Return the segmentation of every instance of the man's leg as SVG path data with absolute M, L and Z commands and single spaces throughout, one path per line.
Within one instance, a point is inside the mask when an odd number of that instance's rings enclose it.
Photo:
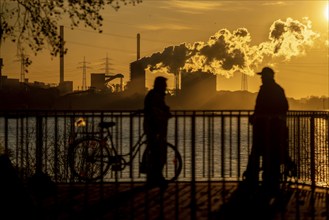
M 258 187 L 259 183 L 260 162 L 260 158 L 263 154 L 262 150 L 264 143 L 264 130 L 262 124 L 257 123 L 253 127 L 253 143 L 250 155 L 249 155 L 247 167 L 245 174 L 244 172 L 245 182 L 249 188 L 255 189 Z
M 255 145 L 253 145 L 248 161 L 247 168 L 244 174 L 244 178 L 245 178 L 244 182 L 246 183 L 248 188 L 256 189 L 258 187 L 259 181 L 260 160 L 260 157 L 259 146 Z
M 166 160 L 165 156 L 163 152 L 164 145 L 159 139 L 155 139 L 154 143 L 150 148 L 150 165 L 147 174 L 147 181 L 148 185 L 153 186 L 160 186 L 164 184 L 165 184 L 165 180 L 162 174 L 162 170 Z
M 280 170 L 281 158 L 280 151 L 281 153 L 280 144 L 280 130 L 278 126 L 277 121 L 272 121 L 271 126 L 269 138 L 266 150 L 265 151 L 264 175 L 264 187 L 265 193 L 266 191 L 269 196 L 277 196 L 280 191 L 280 180 L 281 174 Z
M 264 163 L 263 178 L 263 187 L 266 194 L 270 196 L 277 196 L 280 191 L 280 161 L 278 155 L 276 154 L 277 152 L 272 151 L 267 154 L 266 158 L 266 162 Z

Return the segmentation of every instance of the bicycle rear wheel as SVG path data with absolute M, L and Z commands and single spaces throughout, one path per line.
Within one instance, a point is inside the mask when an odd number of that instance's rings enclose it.
M 181 156 L 179 152 L 175 146 L 169 143 L 167 143 L 167 159 L 165 165 L 163 169 L 163 175 L 167 181 L 172 182 L 176 180 L 180 174 L 182 169 L 182 160 Z
M 109 160 L 110 156 L 110 152 L 105 143 L 101 140 L 97 138 L 91 137 L 82 138 L 75 141 L 69 148 L 69 163 L 71 171 L 73 175 L 84 181 L 94 181 L 103 178 L 108 171 L 110 166 Z
M 163 175 L 163 176 L 168 182 L 172 182 L 176 180 L 180 174 L 182 169 L 182 160 L 181 156 L 179 152 L 175 146 L 169 143 L 167 143 L 167 147 L 166 152 L 167 150 L 166 161 L 162 171 Z M 141 146 L 141 152 L 143 152 L 143 156 L 139 159 L 141 159 L 140 164 L 140 172 L 144 173 L 146 174 L 150 168 L 149 166 L 153 166 L 150 157 L 153 157 L 152 156 L 147 148 L 147 142 L 144 142 Z

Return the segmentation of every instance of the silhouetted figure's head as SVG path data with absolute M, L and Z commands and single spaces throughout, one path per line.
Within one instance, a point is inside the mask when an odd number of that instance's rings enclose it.
M 154 90 L 165 93 L 165 92 L 167 88 L 167 78 L 160 76 L 158 77 L 156 77 L 154 83 Z
M 264 67 L 261 72 L 260 72 L 256 74 L 261 75 L 263 85 L 264 84 L 269 83 L 269 82 L 273 82 L 274 80 L 274 73 L 273 69 L 272 69 L 269 67 Z

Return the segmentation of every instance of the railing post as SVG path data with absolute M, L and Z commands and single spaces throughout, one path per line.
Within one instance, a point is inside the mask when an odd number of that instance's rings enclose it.
M 55 182 L 57 182 L 58 178 L 59 165 L 58 160 L 59 160 L 58 149 L 59 148 L 58 143 L 58 117 L 56 113 L 54 119 L 55 119 L 54 128 L 54 168 Z
M 196 127 L 195 122 L 196 124 L 195 115 L 195 111 L 193 111 L 191 121 L 191 220 L 196 220 L 196 185 L 195 181 L 196 177 L 195 175 L 196 169 L 195 171 L 196 165 L 195 166 L 196 159 L 195 155 L 196 147 L 195 142 L 196 136 L 195 131 L 196 133 Z
M 241 151 L 241 114 L 240 111 L 238 116 L 237 133 L 237 161 L 238 159 L 237 164 L 237 180 L 240 180 L 241 172 L 240 174 L 241 162 L 241 155 L 240 157 Z
M 5 116 L 4 130 L 5 130 L 4 145 L 5 154 L 6 153 L 8 153 L 8 117 Z
M 224 183 L 225 181 L 225 118 L 223 114 L 223 112 L 222 111 L 221 118 L 221 173 Z
M 42 171 L 42 159 L 43 141 L 43 134 L 42 117 L 40 116 L 36 116 L 36 173 L 41 173 Z
M 130 134 L 129 143 L 129 161 L 132 161 L 132 156 L 133 152 L 132 151 L 134 142 L 133 144 L 133 117 L 132 113 L 130 113 L 129 120 L 130 121 L 129 126 L 130 126 L 129 130 Z M 134 167 L 130 166 L 130 172 L 129 170 L 130 176 L 131 179 L 132 177 L 132 183 L 133 181 L 133 168 Z M 132 162 L 131 164 L 133 164 Z
M 315 187 L 315 171 L 316 173 L 315 168 L 315 121 L 314 116 L 311 116 L 310 121 L 310 161 L 311 159 L 310 163 L 311 167 L 310 166 L 311 176 L 311 184 L 313 190 Z
M 315 213 L 315 209 L 314 204 L 315 200 L 314 196 L 316 184 L 316 180 L 315 171 L 316 173 L 315 166 L 315 119 L 313 114 L 310 119 L 310 156 L 311 168 L 310 166 L 311 172 L 311 195 L 310 200 L 311 210 L 311 214 L 313 214 Z

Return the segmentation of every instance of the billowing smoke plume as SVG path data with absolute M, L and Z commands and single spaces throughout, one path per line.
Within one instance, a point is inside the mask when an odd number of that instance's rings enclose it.
M 273 23 L 270 29 L 269 42 L 265 42 L 264 44 L 267 44 L 268 49 L 262 52 L 275 56 L 281 56 L 284 58 L 289 60 L 291 57 L 305 54 L 306 47 L 313 45 L 315 39 L 319 37 L 319 34 L 317 34 L 311 30 L 311 22 L 306 18 L 304 19 L 304 23 L 288 18 L 285 22 L 280 20 Z
M 311 23 L 306 17 L 302 23 L 289 17 L 286 21 L 278 20 L 274 22 L 270 28 L 269 39 L 265 42 L 252 46 L 251 44 L 251 36 L 247 29 L 240 28 L 232 32 L 226 29 L 222 29 L 209 38 L 208 42 L 196 42 L 192 44 L 185 43 L 178 46 L 172 46 L 165 48 L 163 52 L 154 53 L 152 56 L 141 59 L 145 66 L 151 70 L 161 70 L 175 74 L 181 71 L 193 72 L 196 71 L 210 72 L 214 74 L 218 74 L 229 77 L 238 71 L 248 75 L 254 75 L 254 70 L 263 60 L 266 57 L 281 57 L 286 60 L 304 54 L 307 47 L 312 46 L 314 42 L 320 35 L 312 31 Z

